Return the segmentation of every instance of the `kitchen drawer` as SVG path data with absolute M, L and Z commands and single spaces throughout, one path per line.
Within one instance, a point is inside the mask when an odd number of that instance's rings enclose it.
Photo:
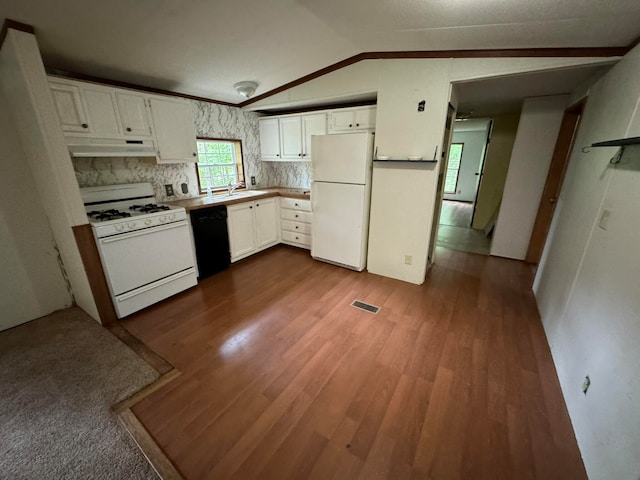
M 294 210 L 287 209 L 285 208 L 281 208 L 281 218 L 284 220 L 289 220 L 298 222 L 302 222 L 311 223 L 312 221 L 312 214 L 309 212 Z
M 284 208 L 299 210 L 311 212 L 311 205 L 310 200 L 297 199 L 291 198 L 282 197 L 280 200 L 281 207 Z
M 305 223 L 286 220 L 281 221 L 281 227 L 283 231 L 289 231 L 295 233 L 300 233 L 310 235 L 312 229 L 311 224 Z
M 286 231 L 282 231 L 282 240 L 286 242 L 290 242 L 304 245 L 309 246 L 311 245 L 311 236 L 299 233 L 297 233 Z

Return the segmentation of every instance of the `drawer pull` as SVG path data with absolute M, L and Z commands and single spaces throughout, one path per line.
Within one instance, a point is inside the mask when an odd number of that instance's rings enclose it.
M 299 227 L 300 226 L 295 226 L 295 229 L 298 229 Z
M 298 218 L 299 217 L 298 214 L 295 214 L 295 218 Z

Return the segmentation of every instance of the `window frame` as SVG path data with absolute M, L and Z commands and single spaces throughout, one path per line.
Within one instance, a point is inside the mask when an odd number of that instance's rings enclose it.
M 445 173 L 443 185 L 443 194 L 457 194 L 457 187 L 459 180 L 459 176 L 461 167 L 464 148 L 464 142 L 452 142 L 449 147 L 449 154 L 447 158 L 447 167 Z M 461 145 L 460 154 L 460 159 L 458 163 L 458 167 L 455 169 L 450 168 L 449 165 L 450 165 L 449 161 L 451 153 L 451 148 L 455 145 Z M 447 183 L 447 178 L 449 170 L 456 170 L 456 179 L 453 191 L 447 191 L 446 187 Z
M 196 138 L 196 142 L 224 142 L 233 144 L 235 151 L 235 165 L 237 182 L 245 182 L 245 187 L 240 187 L 238 190 L 246 189 L 246 186 L 244 170 L 244 161 L 242 143 L 242 139 L 224 138 L 220 138 L 197 136 Z M 201 180 L 199 173 L 199 162 L 197 160 L 195 165 L 199 194 L 207 194 L 207 189 L 202 187 Z M 227 186 L 211 188 L 213 192 L 220 192 L 226 190 Z

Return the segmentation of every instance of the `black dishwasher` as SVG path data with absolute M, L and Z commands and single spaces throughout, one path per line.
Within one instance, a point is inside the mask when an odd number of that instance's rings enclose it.
M 230 252 L 227 225 L 227 210 L 225 205 L 199 209 L 190 211 L 191 222 L 193 230 L 196 253 L 199 274 L 199 278 L 203 278 L 228 268 L 230 261 Z

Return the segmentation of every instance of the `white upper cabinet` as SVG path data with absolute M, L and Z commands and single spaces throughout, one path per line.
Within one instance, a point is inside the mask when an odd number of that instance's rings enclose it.
M 195 126 L 192 114 L 191 103 L 187 101 L 160 97 L 151 97 L 149 101 L 154 130 L 156 135 L 158 150 L 158 163 L 174 163 L 197 162 L 196 133 Z
M 323 135 L 327 134 L 327 117 L 326 113 L 320 113 L 316 114 L 303 115 L 301 118 L 302 120 L 302 125 L 303 147 L 302 156 L 304 160 L 309 161 L 312 159 L 311 150 L 311 136 L 316 135 Z
M 284 160 L 302 160 L 302 124 L 300 116 L 291 116 L 289 117 L 284 117 L 279 119 L 280 131 L 281 158 Z
M 270 118 L 259 119 L 259 131 L 261 151 L 261 158 L 268 161 L 281 160 L 280 155 L 280 145 L 279 118 Z
M 342 133 L 350 131 L 366 130 L 375 128 L 376 111 L 376 107 L 358 107 L 345 109 L 334 110 L 329 113 L 329 133 Z
M 50 89 L 60 124 L 63 132 L 69 132 L 86 133 L 90 131 L 88 122 L 80 94 L 80 90 L 77 86 L 54 82 L 50 82 Z
M 311 161 L 311 135 L 323 135 L 327 133 L 327 114 L 323 112 L 310 114 L 292 115 L 265 118 L 260 120 L 260 136 L 262 160 L 269 161 Z
M 49 77 L 50 90 L 60 123 L 68 145 L 105 140 L 109 140 L 108 144 L 116 140 L 134 141 L 139 139 L 157 147 L 156 163 L 180 163 L 197 161 L 196 132 L 190 101 L 182 98 L 156 95 L 57 77 Z M 279 150 L 279 139 L 276 146 Z
M 117 111 L 115 96 L 111 89 L 94 86 L 81 87 L 82 96 L 86 106 L 86 112 L 91 133 L 93 133 L 112 137 L 121 135 L 122 131 L 119 117 Z
M 151 136 L 152 132 L 150 128 L 146 104 L 146 99 L 144 95 L 132 93 L 121 93 L 116 93 L 119 112 L 123 127 L 124 135 L 137 137 L 146 136 Z

